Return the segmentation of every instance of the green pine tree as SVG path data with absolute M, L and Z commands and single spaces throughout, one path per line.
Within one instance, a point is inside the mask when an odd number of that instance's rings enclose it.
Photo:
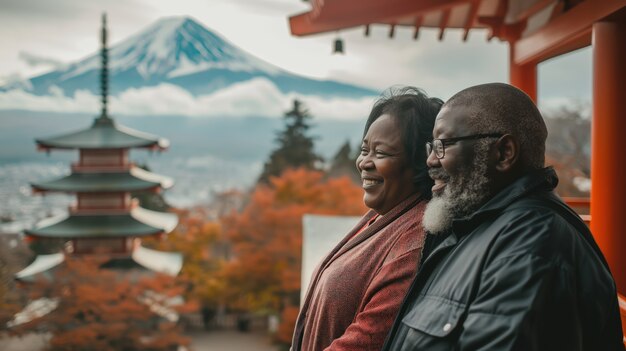
M 311 117 L 307 110 L 299 100 L 295 99 L 293 105 L 293 109 L 285 113 L 285 129 L 279 132 L 276 139 L 278 146 L 271 154 L 268 161 L 265 163 L 263 171 L 258 181 L 266 184 L 271 176 L 278 176 L 287 169 L 292 168 L 296 168 L 317 169 L 317 163 L 323 159 L 314 152 L 314 138 L 308 135 L 308 131 L 311 127 L 309 123 Z
M 339 149 L 333 158 L 332 162 L 327 172 L 327 176 L 331 178 L 344 176 L 348 176 L 352 181 L 356 183 L 360 183 L 360 175 L 356 167 L 356 159 L 357 155 L 352 150 L 348 139 Z

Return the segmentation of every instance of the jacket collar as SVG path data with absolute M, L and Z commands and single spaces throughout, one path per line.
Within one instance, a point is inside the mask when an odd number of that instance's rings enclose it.
M 552 166 L 533 171 L 520 178 L 502 190 L 483 205 L 483 206 L 473 213 L 465 217 L 453 220 L 453 230 L 456 235 L 460 237 L 474 230 L 484 219 L 502 211 L 517 200 L 530 194 L 538 190 L 551 191 L 555 188 L 558 183 L 558 178 Z

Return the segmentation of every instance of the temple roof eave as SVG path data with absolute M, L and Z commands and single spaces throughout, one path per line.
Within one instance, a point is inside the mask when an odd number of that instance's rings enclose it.
M 311 10 L 290 16 L 289 21 L 290 30 L 293 35 L 302 36 L 338 31 L 346 29 L 377 24 L 415 27 L 414 38 L 417 38 L 420 27 L 439 29 L 439 40 L 442 40 L 444 31 L 448 29 L 460 29 L 464 30 L 463 41 L 467 41 L 468 31 L 476 29 L 489 29 L 488 39 L 496 37 L 502 40 L 513 40 L 530 35 L 564 13 L 572 9 L 572 6 L 566 6 L 555 0 L 521 0 L 511 1 L 489 0 L 390 0 L 386 1 L 368 0 L 337 0 L 331 1 L 311 0 Z M 573 2 L 575 7 L 590 0 Z M 393 37 L 393 28 L 388 36 Z
M 297 36 L 303 36 L 340 30 L 374 24 L 400 25 L 405 26 L 439 28 L 454 28 L 467 29 L 488 27 L 476 20 L 477 16 L 491 15 L 498 9 L 493 6 L 486 6 L 478 1 L 458 0 L 393 0 L 385 2 L 373 0 L 337 0 L 333 2 L 327 2 L 314 0 L 310 11 L 288 17 L 291 33 Z
M 152 211 L 137 207 L 128 213 L 122 214 L 81 215 L 77 214 L 59 216 L 41 221 L 36 228 L 25 230 L 25 234 L 45 238 L 58 238 L 73 239 L 88 238 L 141 237 L 171 232 L 178 224 L 178 218 L 175 214 Z
M 179 275 L 183 265 L 183 257 L 181 253 L 177 252 L 166 252 L 149 249 L 139 245 L 130 253 L 130 258 L 139 266 L 152 271 L 173 276 Z M 53 270 L 65 261 L 65 255 L 61 253 L 45 255 L 38 255 L 32 263 L 14 275 L 15 279 L 20 281 L 27 282 L 35 281 L 36 277 L 42 275 L 50 277 Z
M 67 176 L 51 181 L 35 183 L 30 183 L 35 190 L 44 191 L 69 192 L 108 192 L 131 191 L 144 191 L 161 188 L 166 189 L 170 188 L 173 184 L 173 179 L 146 171 L 137 167 L 133 167 L 129 170 L 124 172 L 110 173 L 73 173 Z
M 183 257 L 181 253 L 175 252 L 164 252 L 150 249 L 140 246 L 138 246 L 133 252 L 132 256 L 133 260 L 142 266 L 153 271 L 175 276 L 181 271 L 183 263 Z
M 48 271 L 62 263 L 65 259 L 64 254 L 62 253 L 57 253 L 53 254 L 43 255 L 38 255 L 34 261 L 31 264 L 15 274 L 15 278 L 19 280 L 29 280 L 29 278 L 41 273 Z
M 161 150 L 166 150 L 169 146 L 169 140 L 157 136 L 136 130 L 120 125 L 108 118 L 102 121 L 98 117 L 90 128 L 54 137 L 35 139 L 38 146 L 44 149 L 56 148 L 63 149 L 113 149 L 136 148 L 147 148 Z

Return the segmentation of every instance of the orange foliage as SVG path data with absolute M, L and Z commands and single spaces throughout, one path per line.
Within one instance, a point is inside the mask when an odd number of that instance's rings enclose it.
M 167 240 L 161 241 L 144 241 L 148 245 L 164 251 L 173 251 L 182 253 L 184 258 L 184 264 L 179 278 L 189 283 L 190 288 L 187 294 L 188 299 L 196 300 L 207 306 L 216 306 L 222 303 L 224 286 L 220 273 L 225 257 L 219 249 L 223 244 L 222 240 L 221 227 L 219 223 L 208 220 L 209 214 L 206 209 L 200 208 L 176 211 L 179 218 L 179 224 L 176 229 L 167 236 Z
M 578 168 L 573 166 L 573 156 L 562 156 L 559 158 L 549 154 L 546 154 L 546 164 L 552 166 L 555 170 L 559 178 L 559 182 L 556 191 L 560 196 L 571 197 L 588 197 L 590 196 L 589 192 L 582 191 L 576 187 L 574 180 L 576 177 L 589 178 L 583 171 Z
M 179 345 L 189 345 L 189 340 L 179 334 L 179 329 L 174 322 L 158 316 L 154 311 L 159 310 L 163 316 L 163 311 L 170 313 L 183 311 L 193 307 L 188 305 L 174 305 L 168 304 L 173 296 L 180 296 L 182 288 L 172 277 L 151 274 L 141 277 L 138 271 L 131 275 L 128 271 L 117 271 L 99 268 L 104 261 L 92 258 L 67 257 L 65 262 L 55 273 L 52 280 L 40 281 L 31 286 L 31 299 L 45 297 L 58 299 L 59 303 L 56 309 L 44 316 L 18 327 L 18 332 L 27 332 L 34 328 L 48 330 L 53 334 L 48 350 L 167 350 L 174 349 Z
M 294 306 L 286 306 L 282 312 L 281 317 L 281 323 L 275 336 L 275 340 L 279 343 L 286 344 L 290 344 L 292 340 L 293 333 L 293 329 L 297 319 L 299 311 L 299 308 Z
M 15 284 L 10 284 L 13 283 L 7 280 L 9 279 L 8 275 L 0 275 L 0 332 L 7 330 L 7 325 L 23 307 L 23 302 L 18 291 L 16 289 Z M 0 270 L 2 270 L 1 266 Z
M 227 281 L 227 295 L 232 307 L 248 310 L 269 310 L 280 311 L 287 306 L 298 306 L 300 283 L 302 239 L 302 215 L 310 214 L 359 215 L 366 209 L 362 201 L 362 190 L 346 177 L 325 179 L 323 173 L 302 169 L 286 170 L 280 177 L 270 178 L 270 185 L 259 184 L 252 194 L 249 202 L 241 212 L 232 214 L 223 218 L 225 231 L 232 244 L 234 259 L 225 267 L 224 274 Z M 280 328 L 287 330 L 293 327 L 296 318 L 282 321 Z

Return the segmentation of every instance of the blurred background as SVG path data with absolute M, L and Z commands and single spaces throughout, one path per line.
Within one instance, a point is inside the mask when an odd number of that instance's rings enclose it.
M 69 349 L 82 342 L 102 340 L 90 349 L 160 349 L 250 349 L 280 349 L 288 346 L 299 303 L 302 262 L 302 215 L 307 214 L 358 216 L 365 212 L 360 184 L 354 165 L 365 120 L 377 96 L 392 86 L 413 85 L 445 100 L 466 86 L 495 81 L 508 81 L 507 46 L 484 30 L 472 30 L 466 42 L 461 40 L 463 30 L 448 29 L 441 41 L 438 30 L 423 28 L 415 41 L 412 29 L 398 27 L 390 40 L 388 27 L 372 25 L 367 37 L 362 28 L 297 38 L 290 34 L 287 17 L 311 9 L 310 3 L 296 0 L 62 1 L 0 0 L 0 249 L 0 307 L 0 349 L 5 350 Z M 67 176 L 78 157 L 77 151 L 38 152 L 35 140 L 89 128 L 101 111 L 100 48 L 101 15 L 107 13 L 109 90 L 108 113 L 117 123 L 170 140 L 166 151 L 130 150 L 130 159 L 140 168 L 174 179 L 174 186 L 164 191 L 133 195 L 144 209 L 177 214 L 179 223 L 171 233 L 143 239 L 146 248 L 182 254 L 182 269 L 174 278 L 150 274 L 142 284 L 127 286 L 100 271 L 104 261 L 82 258 L 53 273 L 56 278 L 26 283 L 14 280 L 15 275 L 35 261 L 35 257 L 68 249 L 64 241 L 36 240 L 24 234 L 44 219 L 66 214 L 76 201 L 72 193 L 33 194 L 31 184 Z M 559 173 L 561 196 L 589 197 L 590 181 L 591 48 L 585 48 L 539 64 L 538 103 L 549 128 L 547 160 Z M 167 313 L 155 313 L 155 305 L 131 303 L 127 296 L 146 296 L 146 291 L 159 292 Z M 14 318 L 34 301 L 41 301 L 39 311 L 18 323 Z M 124 311 L 148 311 L 136 322 Z M 45 301 L 65 296 L 72 307 Z M 92 312 L 94 305 L 119 306 L 108 311 Z M 164 302 L 175 297 L 181 300 L 171 306 Z M 344 52 L 335 52 L 338 38 Z M 104 278 L 93 281 L 87 278 L 99 274 Z

